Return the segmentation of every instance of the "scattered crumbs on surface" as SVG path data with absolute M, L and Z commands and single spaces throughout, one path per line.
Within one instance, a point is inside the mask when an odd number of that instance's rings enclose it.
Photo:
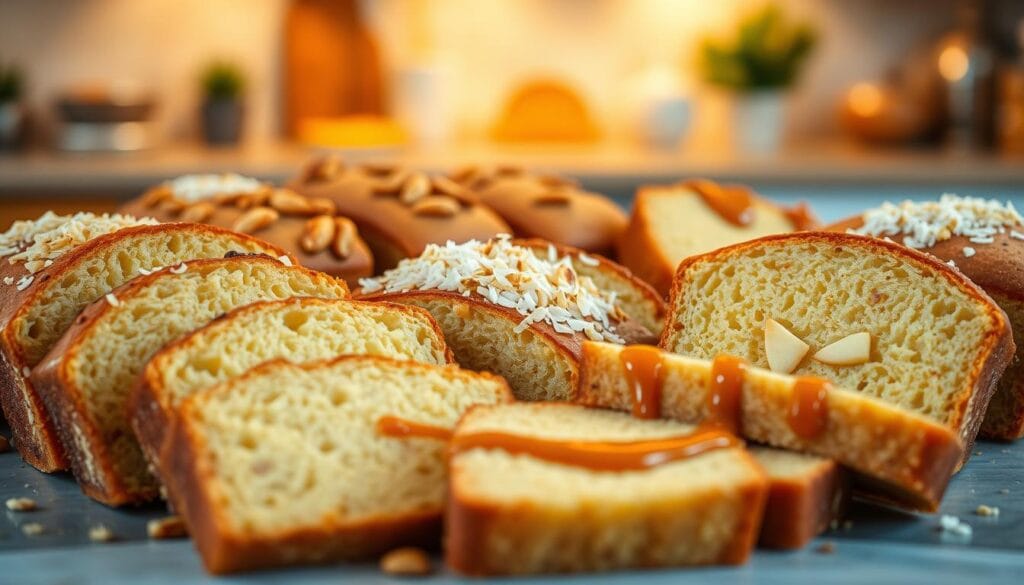
M 0 434 L 0 453 L 2 453 L 10 451 L 10 442 L 6 436 Z
M 965 246 L 962 251 L 964 256 L 968 258 L 973 256 L 976 254 L 976 250 L 973 247 Z
M 30 537 L 41 535 L 46 531 L 43 525 L 37 522 L 31 522 L 22 525 L 21 529 L 24 535 Z
M 109 528 L 101 524 L 90 528 L 88 534 L 89 539 L 94 542 L 110 542 L 115 540 L 116 536 Z
M 423 576 L 432 573 L 432 565 L 430 557 L 421 549 L 414 547 L 404 547 L 387 552 L 380 560 L 380 571 L 390 575 Z
M 998 493 L 1001 495 L 1008 495 L 1010 494 L 1010 490 L 1007 488 L 1003 488 L 998 491 Z
M 999 508 L 982 504 L 978 506 L 975 510 L 975 514 L 979 516 L 988 517 L 999 517 Z
M 30 498 L 22 497 L 17 498 L 8 498 L 5 503 L 8 510 L 19 512 L 28 512 L 38 510 L 38 505 L 36 501 Z
M 169 516 L 164 518 L 150 520 L 147 524 L 147 533 L 150 539 L 162 539 L 181 538 L 187 536 L 187 529 L 182 519 L 177 516 Z
M 836 549 L 835 543 L 831 542 L 824 542 L 817 546 L 815 549 L 816 552 L 822 554 L 833 554 Z
M 974 452 L 974 456 L 982 456 L 983 454 L 983 452 L 979 450 L 977 450 Z
M 973 531 L 970 525 L 960 520 L 957 516 L 947 515 L 941 515 L 939 528 L 944 535 L 949 535 L 964 540 L 968 540 L 972 537 Z

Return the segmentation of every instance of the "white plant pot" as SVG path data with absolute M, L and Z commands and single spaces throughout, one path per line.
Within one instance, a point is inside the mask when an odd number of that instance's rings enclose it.
M 761 154 L 776 153 L 782 145 L 786 108 L 786 95 L 781 91 L 760 91 L 746 94 L 734 94 L 732 101 L 732 134 L 735 147 L 742 152 Z

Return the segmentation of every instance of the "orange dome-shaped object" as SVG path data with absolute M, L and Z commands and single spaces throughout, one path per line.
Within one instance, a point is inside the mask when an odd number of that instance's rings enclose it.
M 495 140 L 505 142 L 590 142 L 598 139 L 600 133 L 582 96 L 572 88 L 560 81 L 542 79 L 528 82 L 516 89 L 505 104 L 500 118 L 491 133 Z

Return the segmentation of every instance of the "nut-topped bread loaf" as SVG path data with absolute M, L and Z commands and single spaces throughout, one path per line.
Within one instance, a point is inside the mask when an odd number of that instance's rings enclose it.
M 898 205 L 885 204 L 826 228 L 893 240 L 913 248 L 929 253 L 959 269 L 1003 308 L 1009 318 L 1015 341 L 1024 340 L 1024 220 L 1010 203 L 946 194 L 936 201 L 914 202 L 906 201 Z M 1001 378 L 987 410 L 980 432 L 983 437 L 1010 441 L 1024 435 L 1024 344 L 1018 343 L 1015 358 Z
M 663 327 L 666 310 L 665 302 L 657 292 L 648 284 L 635 276 L 625 267 L 597 254 L 589 254 L 580 249 L 562 245 L 557 245 L 545 240 L 537 239 L 513 240 L 513 244 L 531 248 L 538 257 L 552 263 L 557 263 L 561 258 L 568 257 L 577 275 L 591 279 L 599 290 L 615 293 L 617 303 L 627 315 L 655 335 L 660 335 Z
M 724 246 L 770 234 L 810 229 L 817 223 L 804 205 L 787 210 L 756 195 L 748 188 L 737 185 L 721 185 L 707 180 L 690 180 L 675 185 L 642 187 L 637 192 L 629 225 L 618 244 L 618 260 L 664 295 L 668 295 L 678 263 L 685 258 Z
M 588 571 L 744 563 L 756 541 L 768 485 L 762 471 L 740 442 L 726 432 L 667 421 L 641 421 L 620 413 L 556 403 L 516 403 L 471 409 L 458 424 L 451 442 L 446 561 L 457 572 L 475 576 Z
M 1012 358 L 1014 346 L 1006 314 L 978 287 L 958 271 L 931 256 L 891 242 L 863 236 L 829 232 L 804 232 L 762 238 L 687 259 L 680 265 L 660 346 L 672 352 L 708 359 L 725 353 L 780 372 L 821 376 L 846 389 L 855 390 L 930 417 L 954 429 L 961 436 L 968 457 L 998 379 Z
M 171 436 L 171 446 L 160 464 L 172 504 L 184 517 L 207 569 L 217 574 L 277 566 L 366 558 L 403 545 L 435 546 L 439 540 L 446 481 L 445 449 L 448 436 L 459 417 L 474 404 L 493 404 L 511 400 L 506 383 L 496 376 L 379 357 L 353 356 L 302 365 L 272 361 L 185 401 Z M 427 429 L 427 436 L 409 435 L 410 431 Z
M 73 470 L 85 494 L 108 505 L 142 503 L 156 498 L 158 486 L 129 427 L 126 409 L 128 393 L 151 356 L 165 344 L 201 326 L 223 313 L 252 302 L 301 296 L 344 298 L 349 294 L 344 281 L 300 267 L 288 265 L 266 256 L 241 255 L 219 260 L 196 260 L 133 279 L 85 309 L 67 332 L 33 371 L 31 379 L 40 394 L 70 456 Z
M 139 197 L 122 206 L 121 212 L 154 217 L 161 221 L 177 221 L 211 224 L 253 235 L 284 248 L 303 266 L 343 278 L 352 286 L 359 278 L 373 275 L 373 260 L 369 250 L 352 221 L 336 212 L 336 206 L 331 199 L 305 197 L 288 189 L 278 188 L 255 179 L 234 174 L 217 175 L 185 175 L 153 187 Z
M 248 236 L 213 227 L 182 224 L 156 224 L 155 220 L 83 213 L 63 217 L 49 212 L 36 220 L 17 222 L 0 237 L 0 401 L 15 439 L 15 444 L 25 461 L 45 473 L 67 469 L 69 464 L 62 445 L 28 374 L 52 347 L 84 307 L 135 276 L 190 259 L 220 257 L 229 252 L 270 254 L 276 257 L 286 254 L 280 248 Z
M 834 387 L 821 378 L 786 376 L 746 365 L 742 360 L 721 353 L 714 361 L 677 355 L 647 347 L 588 342 L 584 343 L 583 376 L 577 401 L 583 404 L 629 411 L 639 418 L 669 418 L 692 424 L 713 423 L 731 429 L 737 434 L 763 444 L 832 458 L 857 473 L 867 494 L 910 509 L 936 511 L 947 484 L 964 450 L 955 432 L 937 421 L 855 391 Z
M 466 188 L 443 176 L 431 177 L 423 173 L 393 165 L 347 165 L 338 157 L 326 157 L 310 163 L 297 178 L 289 182 L 289 187 L 305 196 L 333 201 L 339 213 L 353 220 L 372 251 L 377 272 L 393 268 L 401 259 L 417 256 L 431 243 L 443 243 L 450 240 L 459 243 L 474 239 L 485 239 L 511 231 L 506 223 Z
M 584 191 L 573 181 L 564 177 L 531 173 L 522 168 L 509 166 L 469 166 L 455 172 L 450 177 L 477 195 L 483 203 L 498 213 L 512 228 L 514 235 L 523 238 L 537 238 L 599 254 L 611 255 L 627 224 L 626 214 L 613 202 L 603 195 Z
M 563 400 L 571 397 L 579 378 L 579 346 L 581 339 L 600 339 L 617 342 L 651 339 L 651 333 L 629 319 L 615 301 L 614 294 L 599 290 L 589 278 L 578 276 L 568 256 L 553 263 L 537 256 L 531 248 L 514 245 L 506 235 L 487 242 L 470 241 L 464 244 L 430 245 L 419 257 L 402 261 L 399 266 L 378 278 L 362 280 L 361 297 L 419 306 L 429 310 L 440 326 L 457 362 L 468 369 L 493 372 L 506 378 L 518 399 L 537 400 Z
M 278 301 L 264 301 L 238 308 L 166 346 L 150 359 L 129 398 L 128 411 L 133 430 L 150 461 L 157 461 L 178 405 L 188 397 L 216 384 L 238 376 L 260 363 L 280 358 L 298 363 L 347 355 L 376 355 L 443 366 L 454 361 L 440 330 L 427 311 L 415 307 L 380 302 L 374 303 L 324 298 L 296 298 Z

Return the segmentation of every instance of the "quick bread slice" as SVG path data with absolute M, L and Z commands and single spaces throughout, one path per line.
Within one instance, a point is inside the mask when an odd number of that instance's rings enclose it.
M 678 269 L 661 346 L 673 352 L 707 359 L 724 353 L 742 358 L 759 367 L 769 366 L 765 344 L 766 323 L 772 319 L 810 348 L 792 373 L 825 377 L 843 388 L 859 391 L 942 422 L 960 434 L 968 457 L 991 396 L 1014 351 L 1008 318 L 999 306 L 961 273 L 931 256 L 888 241 L 857 235 L 826 232 L 806 232 L 761 238 L 684 260 Z M 856 334 L 867 339 L 869 352 L 838 366 L 813 356 L 822 349 Z
M 713 361 L 644 348 L 654 359 L 641 361 L 629 355 L 621 345 L 588 342 L 583 344 L 583 370 L 577 402 L 588 405 L 635 412 L 637 400 L 653 406 L 645 415 L 658 416 L 693 424 L 714 420 L 725 421 L 742 436 L 765 445 L 829 457 L 856 472 L 859 486 L 869 495 L 906 508 L 927 511 L 936 510 L 955 467 L 962 456 L 962 445 L 955 432 L 930 418 L 896 406 L 863 393 L 832 387 L 819 379 L 782 375 L 752 366 L 718 370 Z M 659 371 L 657 383 L 638 382 L 632 371 Z
M 283 250 L 254 238 L 219 228 L 189 224 L 162 224 L 121 216 L 99 216 L 84 213 L 73 216 L 46 215 L 10 235 L 21 243 L 15 247 L 21 252 L 0 260 L 0 274 L 5 282 L 0 287 L 0 402 L 15 439 L 15 444 L 25 461 L 41 471 L 52 472 L 67 469 L 69 464 L 64 449 L 37 393 L 27 376 L 65 331 L 83 308 L 135 276 L 191 259 L 223 257 L 226 253 L 260 253 L 287 258 Z
M 150 461 L 157 461 L 178 405 L 186 398 L 216 384 L 238 376 L 258 364 L 280 357 L 296 363 L 349 355 L 375 355 L 438 365 L 454 361 L 440 330 L 427 311 L 406 305 L 317 298 L 297 298 L 288 300 L 259 302 L 236 309 L 164 347 L 149 360 L 128 400 L 129 418 L 136 437 Z
M 554 264 L 564 257 L 569 258 L 574 269 L 579 276 L 590 278 L 599 290 L 615 293 L 617 303 L 627 315 L 655 335 L 661 335 L 667 306 L 661 296 L 650 285 L 633 275 L 629 269 L 598 254 L 588 253 L 583 250 L 538 239 L 527 240 L 513 240 L 514 244 L 531 248 L 537 256 Z
M 748 446 L 748 450 L 762 467 L 769 481 L 769 492 L 758 542 L 759 547 L 774 549 L 794 549 L 801 548 L 840 519 L 845 511 L 850 496 L 848 473 L 833 459 L 762 446 Z
M 282 361 L 267 363 L 221 385 L 185 399 L 171 435 L 171 446 L 161 464 L 171 502 L 183 517 L 209 572 L 224 573 L 278 566 L 369 557 L 402 545 L 436 545 L 439 540 L 446 482 L 445 439 L 461 415 L 474 404 L 500 403 L 511 399 L 507 385 L 499 377 L 380 357 L 348 356 L 329 361 L 295 365 Z M 413 426 L 422 425 L 440 434 L 433 438 L 395 435 L 381 431 L 382 421 L 389 418 Z
M 704 180 L 689 180 L 674 185 L 641 187 L 637 192 L 629 224 L 617 247 L 619 261 L 665 296 L 669 293 L 676 268 L 684 258 L 764 235 L 810 229 L 816 222 L 804 206 L 788 210 L 772 202 L 757 196 L 748 187 L 723 185 Z M 725 204 L 723 210 L 717 210 L 713 204 L 720 201 Z M 731 217 L 729 211 L 738 212 L 738 217 Z M 741 208 L 735 202 L 746 202 Z
M 596 571 L 620 569 L 743 563 L 756 541 L 768 487 L 763 471 L 739 442 L 718 442 L 725 434 L 704 435 L 697 427 L 668 421 L 642 421 L 623 414 L 562 403 L 515 403 L 471 409 L 456 426 L 450 449 L 450 482 L 446 519 L 446 562 L 456 572 L 474 576 Z M 677 443 L 690 441 L 709 450 L 694 449 L 694 455 L 675 460 L 669 454 Z M 647 467 L 641 461 L 656 461 L 666 453 L 665 463 Z
M 345 298 L 348 292 L 344 281 L 264 256 L 237 256 L 225 259 L 194 261 L 134 279 L 85 309 L 72 326 L 32 373 L 31 380 L 41 395 L 71 459 L 72 468 L 85 494 L 108 505 L 138 504 L 156 498 L 158 486 L 131 431 L 126 410 L 128 393 L 151 356 L 167 343 L 209 322 L 219 315 L 251 302 L 302 296 Z
M 650 332 L 632 321 L 615 302 L 615 296 L 597 288 L 593 281 L 576 273 L 568 256 L 553 263 L 538 257 L 531 248 L 515 245 L 505 236 L 484 243 L 476 241 L 442 246 L 430 245 L 420 257 L 403 260 L 396 268 L 375 279 L 362 280 L 361 298 L 416 305 L 429 311 L 440 326 L 458 364 L 468 369 L 493 372 L 506 378 L 519 400 L 566 400 L 573 394 L 578 378 L 579 342 L 587 338 L 635 342 L 652 337 Z

